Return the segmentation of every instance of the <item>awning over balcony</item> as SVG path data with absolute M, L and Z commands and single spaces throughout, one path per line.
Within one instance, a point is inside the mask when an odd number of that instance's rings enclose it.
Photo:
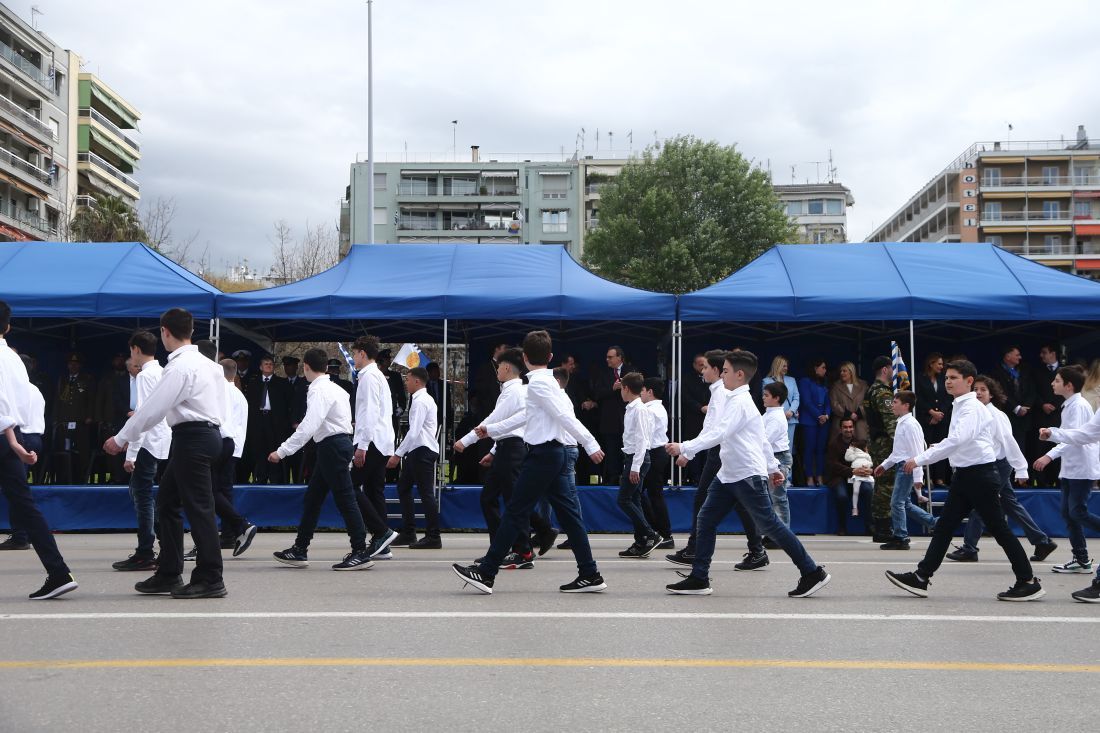
M 93 97 L 101 102 L 113 112 L 133 128 L 137 127 L 138 121 L 121 105 L 116 102 L 111 96 L 101 89 L 94 82 L 90 86 L 91 93 Z
M 497 171 L 481 171 L 481 178 L 504 178 L 513 179 L 518 178 L 518 171 Z
M 107 135 L 99 131 L 94 127 L 88 127 L 92 140 L 108 149 L 113 154 L 134 168 L 138 167 L 138 161 L 122 147 L 115 142 Z
M 10 124 L 3 120 L 0 120 L 0 127 L 9 133 L 16 136 L 25 144 L 36 149 L 44 154 L 50 155 L 50 149 L 43 145 L 27 135 L 15 126 Z

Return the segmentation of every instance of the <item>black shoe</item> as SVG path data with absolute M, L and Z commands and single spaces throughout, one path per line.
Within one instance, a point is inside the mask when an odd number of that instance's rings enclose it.
M 910 550 L 910 540 L 897 538 L 895 537 L 889 541 L 880 545 L 880 549 L 885 550 Z
M 770 564 L 770 560 L 766 552 L 762 552 L 758 554 L 748 552 L 743 555 L 743 560 L 734 565 L 734 571 L 750 571 L 761 570 Z
M 454 563 L 452 567 L 453 572 L 465 581 L 465 585 L 470 585 L 479 591 L 484 594 L 492 594 L 493 590 L 494 578 L 482 574 L 476 565 L 464 566 Z
M 48 577 L 43 586 L 37 591 L 28 595 L 30 600 L 45 600 L 55 598 L 77 589 L 79 586 L 71 574 Z
M 654 549 L 656 549 L 663 540 L 662 536 L 654 534 L 647 538 L 642 544 L 638 545 L 641 552 L 639 557 L 644 558 L 648 558 Z
M 19 541 L 13 536 L 9 536 L 7 539 L 0 543 L 0 551 L 9 550 L 28 550 L 32 546 L 27 542 Z
M 920 578 L 915 572 L 903 573 L 895 573 L 891 571 L 886 571 L 887 578 L 896 586 L 912 594 L 922 598 L 928 596 L 928 580 Z
M 694 562 L 694 553 L 685 548 L 683 548 L 675 553 L 666 555 L 666 560 L 673 564 L 691 567 Z
M 194 547 L 185 554 L 184 553 L 183 560 L 186 562 L 192 562 L 197 561 L 197 547 Z
M 960 546 L 956 546 L 956 549 L 946 555 L 946 559 L 947 559 L 957 562 L 978 562 L 978 553 L 970 551 Z
M 807 574 L 801 576 L 796 588 L 788 593 L 789 597 L 796 598 L 802 598 L 811 596 L 827 585 L 831 580 L 831 575 L 828 574 L 823 567 L 818 567 L 817 569 Z
M 411 534 L 403 533 L 398 533 L 396 538 L 390 542 L 390 546 L 408 546 L 418 541 L 415 533 Z
M 273 557 L 279 562 L 293 567 L 304 568 L 308 567 L 308 563 L 307 550 L 299 547 L 296 545 L 286 550 L 273 553 Z
M 564 550 L 571 550 L 572 548 L 570 541 L 567 539 L 562 542 L 557 544 L 557 549 Z
M 368 557 L 372 559 L 377 559 L 382 555 L 387 554 L 388 549 L 398 538 L 398 533 L 389 528 L 384 535 L 373 537 L 367 548 Z
M 699 579 L 692 575 L 686 575 L 683 580 L 673 584 L 666 585 L 667 592 L 671 594 L 688 595 L 708 595 L 713 592 L 709 582 L 709 580 Z
M 644 557 L 642 547 L 635 543 L 625 550 L 618 553 L 619 557 L 626 558 L 640 558 Z
M 242 533 L 236 537 L 232 546 L 232 556 L 237 557 L 245 553 L 249 548 L 256 534 L 258 528 L 254 524 L 248 523 Z
M 1029 558 L 1033 562 L 1042 562 L 1059 547 L 1055 542 L 1047 542 L 1035 546 L 1034 554 Z
M 1082 590 L 1071 593 L 1071 597 L 1078 601 L 1088 603 L 1100 603 L 1100 578 L 1094 580 L 1090 586 Z
M 600 574 L 597 573 L 593 575 L 582 577 L 580 576 L 570 583 L 560 586 L 559 590 L 564 593 L 578 593 L 601 592 L 606 590 L 607 586 Z
M 409 549 L 442 549 L 441 538 L 430 538 L 426 536 L 419 540 L 408 545 Z
M 181 589 L 184 585 L 181 576 L 167 576 L 156 574 L 143 581 L 136 583 L 134 587 L 137 592 L 144 594 L 169 594 L 176 590 Z
M 141 556 L 134 554 L 125 560 L 116 562 L 112 564 L 112 568 L 117 571 L 151 571 L 155 572 L 157 565 L 155 557 Z
M 332 570 L 339 571 L 369 570 L 374 564 L 370 559 L 367 548 L 362 549 L 364 550 L 353 551 L 347 554 L 342 561 L 331 566 Z
M 536 546 L 538 556 L 544 556 L 549 550 L 553 548 L 559 533 L 556 530 L 550 529 L 536 534 L 535 538 L 532 544 Z
M 655 549 L 674 549 L 676 545 L 674 540 L 672 536 L 668 536 L 659 543 Z
M 1036 578 L 1030 581 L 1019 581 L 1012 587 L 1006 591 L 997 595 L 998 600 L 1007 601 L 1030 601 L 1037 600 L 1045 595 L 1045 592 Z
M 774 550 L 781 549 L 780 545 L 770 538 L 768 537 L 763 537 L 762 543 L 765 549 L 769 549 Z
M 500 566 L 501 569 L 533 569 L 534 553 L 521 554 L 516 552 L 511 552 L 503 560 Z
M 222 598 L 227 596 L 227 590 L 222 581 L 218 581 L 214 583 L 208 583 L 199 581 L 190 583 L 172 591 L 171 596 L 175 599 L 192 599 L 215 598 Z

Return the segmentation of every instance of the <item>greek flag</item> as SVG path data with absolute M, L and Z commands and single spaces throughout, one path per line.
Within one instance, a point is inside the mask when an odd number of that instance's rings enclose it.
M 357 370 L 355 367 L 354 360 L 349 352 L 341 342 L 337 342 L 337 345 L 340 351 L 347 363 L 349 368 L 349 372 L 351 376 L 351 380 L 355 383 L 357 379 Z
M 896 341 L 891 341 L 892 377 L 894 392 L 901 390 L 910 390 L 911 386 L 909 372 L 902 356 L 900 348 Z

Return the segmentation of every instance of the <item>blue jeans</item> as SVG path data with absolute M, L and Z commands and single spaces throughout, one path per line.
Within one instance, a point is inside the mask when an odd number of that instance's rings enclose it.
M 1068 534 L 1075 559 L 1082 563 L 1088 561 L 1088 552 L 1083 527 L 1088 527 L 1100 533 L 1100 516 L 1089 513 L 1087 503 L 1094 482 L 1086 479 L 1060 479 L 1062 498 L 1061 512 L 1067 526 Z
M 532 510 L 540 499 L 547 498 L 570 542 L 581 577 L 587 577 L 598 573 L 580 511 L 575 485 L 566 476 L 566 455 L 564 447 L 555 440 L 530 447 L 513 489 L 512 499 L 508 503 L 498 531 L 493 537 L 488 551 L 478 570 L 487 577 L 495 577 L 503 559 L 528 524 Z
M 731 483 L 721 483 L 716 477 L 709 488 L 707 498 L 700 510 L 696 527 L 695 558 L 691 575 L 698 579 L 707 580 L 715 545 L 718 526 L 734 507 L 735 503 L 740 503 L 753 521 L 758 531 L 778 544 L 788 555 L 803 575 L 813 572 L 819 567 L 808 554 L 802 544 L 789 528 L 780 521 L 773 508 L 767 479 L 762 476 L 753 476 L 746 479 Z
M 913 489 L 913 475 L 902 470 L 897 470 L 891 497 L 891 516 L 893 538 L 900 540 L 909 540 L 907 517 L 922 524 L 929 530 L 934 528 L 936 521 L 931 514 L 911 502 L 911 493 Z
M 636 543 L 641 544 L 656 533 L 646 519 L 642 504 L 645 478 L 650 466 L 651 460 L 647 451 L 639 470 L 639 480 L 637 484 L 630 483 L 630 467 L 633 461 L 633 455 L 624 453 L 623 462 L 623 469 L 620 475 L 620 483 L 617 501 L 618 505 L 631 521 Z
M 1004 458 L 996 462 L 1002 478 L 1000 497 L 1001 505 L 1007 517 L 1015 520 L 1022 528 L 1029 542 L 1035 545 L 1051 543 L 1049 536 L 1039 528 L 1031 516 L 1018 500 L 1013 483 L 1013 469 Z M 984 529 L 984 524 L 977 512 L 971 512 L 964 534 L 963 550 L 978 553 L 978 544 Z
M 130 475 L 129 486 L 129 493 L 136 511 L 138 544 L 135 553 L 139 557 L 150 559 L 154 557 L 154 545 L 156 537 L 155 528 L 154 484 L 158 463 L 156 458 L 142 447 L 135 458 L 133 471 Z
M 790 482 L 793 460 L 790 450 L 773 454 L 779 463 L 784 477 L 783 483 L 777 487 L 769 483 L 769 488 L 776 514 L 785 525 L 790 526 L 790 507 L 787 492 Z

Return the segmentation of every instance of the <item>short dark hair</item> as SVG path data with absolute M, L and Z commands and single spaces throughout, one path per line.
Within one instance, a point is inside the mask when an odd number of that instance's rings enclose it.
M 428 380 L 428 374 L 425 368 L 419 367 L 415 367 L 409 371 L 408 376 L 417 379 L 422 383 L 427 384 Z
M 625 360 L 625 353 L 621 346 L 616 345 L 612 345 L 608 347 L 608 351 L 614 351 L 619 358 Z
M 763 386 L 763 390 L 780 402 L 785 402 L 789 393 L 785 384 L 781 382 L 772 382 Z
M 892 365 L 892 361 L 890 357 L 886 356 L 876 356 L 872 363 L 872 373 L 877 377 L 878 373 L 884 368 Z M 852 375 L 853 379 L 857 375 Z
M 271 362 L 274 366 L 275 360 L 273 355 L 269 354 L 263 354 L 259 360 L 260 364 L 267 362 Z
M 428 374 L 434 373 L 439 374 L 440 372 L 440 367 L 438 362 L 432 362 L 428 363 L 425 369 Z
M 310 369 L 316 373 L 325 373 L 327 370 L 328 354 L 324 349 L 318 348 L 311 348 L 303 356 L 303 361 Z
M 1040 346 L 1040 351 L 1044 350 L 1044 349 L 1056 354 L 1059 354 L 1060 351 L 1059 346 L 1056 342 L 1048 341 L 1044 341 Z
M 192 314 L 188 311 L 182 308 L 172 308 L 163 313 L 160 319 L 160 326 L 164 328 L 176 339 L 181 341 L 185 341 L 190 339 L 193 333 L 194 325 Z
M 807 362 L 807 378 L 819 384 L 824 384 L 826 378 L 822 377 L 819 377 L 814 373 L 818 366 L 825 365 L 827 361 L 822 357 L 816 356 L 810 358 Z
M 552 341 L 549 333 L 544 330 L 536 330 L 528 333 L 524 338 L 522 348 L 528 362 L 534 365 L 545 366 L 549 363 L 552 351 Z
M 758 361 L 756 356 L 752 352 L 738 349 L 727 353 L 725 360 L 734 371 L 740 370 L 745 372 L 746 381 L 750 380 L 756 373 L 758 366 Z
M 715 349 L 706 351 L 703 355 L 710 367 L 721 370 L 722 366 L 726 359 L 728 351 L 719 349 Z
M 916 401 L 916 396 L 914 392 L 907 390 L 899 390 L 894 395 L 894 399 L 908 406 L 911 412 L 914 409 Z
M 195 343 L 200 353 L 204 356 L 213 361 L 216 361 L 217 353 L 217 347 L 213 341 L 208 339 L 201 339 Z
M 0 335 L 6 332 L 9 325 L 12 313 L 11 306 L 4 301 L 0 300 Z
M 143 355 L 150 356 L 155 355 L 157 346 L 157 337 L 149 331 L 145 330 L 138 330 L 133 333 L 130 338 L 128 344 L 132 348 L 137 348 Z
M 1001 357 L 1002 359 L 1008 354 L 1013 351 L 1020 351 L 1018 344 L 1010 344 L 1001 349 Z
M 563 388 L 569 383 L 570 377 L 569 371 L 563 367 L 555 367 L 552 372 L 555 379 L 560 383 Z
M 845 417 L 840 420 L 839 425 L 841 428 L 845 422 L 848 422 L 853 423 L 853 428 L 854 426 L 855 421 L 853 418 L 849 417 Z
M 352 346 L 352 351 L 356 350 L 364 352 L 369 359 L 373 360 L 377 360 L 380 350 L 380 344 L 378 339 L 371 335 L 364 335 L 356 339 Z
M 975 365 L 969 361 L 964 359 L 960 359 L 949 362 L 945 365 L 945 372 L 949 369 L 955 371 L 964 378 L 974 378 L 978 375 Z
M 1003 389 L 997 380 L 984 374 L 980 374 L 975 377 L 975 385 L 979 383 L 984 384 L 991 395 L 991 401 L 995 406 L 999 406 L 1003 405 L 1007 402 L 1007 398 Z
M 498 363 L 505 363 L 510 365 L 516 370 L 517 376 L 522 376 L 527 372 L 523 359 L 523 352 L 520 348 L 510 347 L 500 354 L 498 358 Z
M 1085 379 L 1085 374 L 1083 370 L 1076 366 L 1064 366 L 1057 370 L 1056 375 L 1061 377 L 1064 383 L 1072 385 L 1075 393 L 1080 392 L 1083 387 Z
M 640 394 L 641 390 L 644 385 L 645 381 L 643 374 L 636 372 L 631 372 L 621 377 L 621 385 L 633 394 Z
M 651 391 L 656 399 L 663 399 L 665 392 L 665 381 L 658 377 L 649 377 L 644 380 L 644 388 Z

